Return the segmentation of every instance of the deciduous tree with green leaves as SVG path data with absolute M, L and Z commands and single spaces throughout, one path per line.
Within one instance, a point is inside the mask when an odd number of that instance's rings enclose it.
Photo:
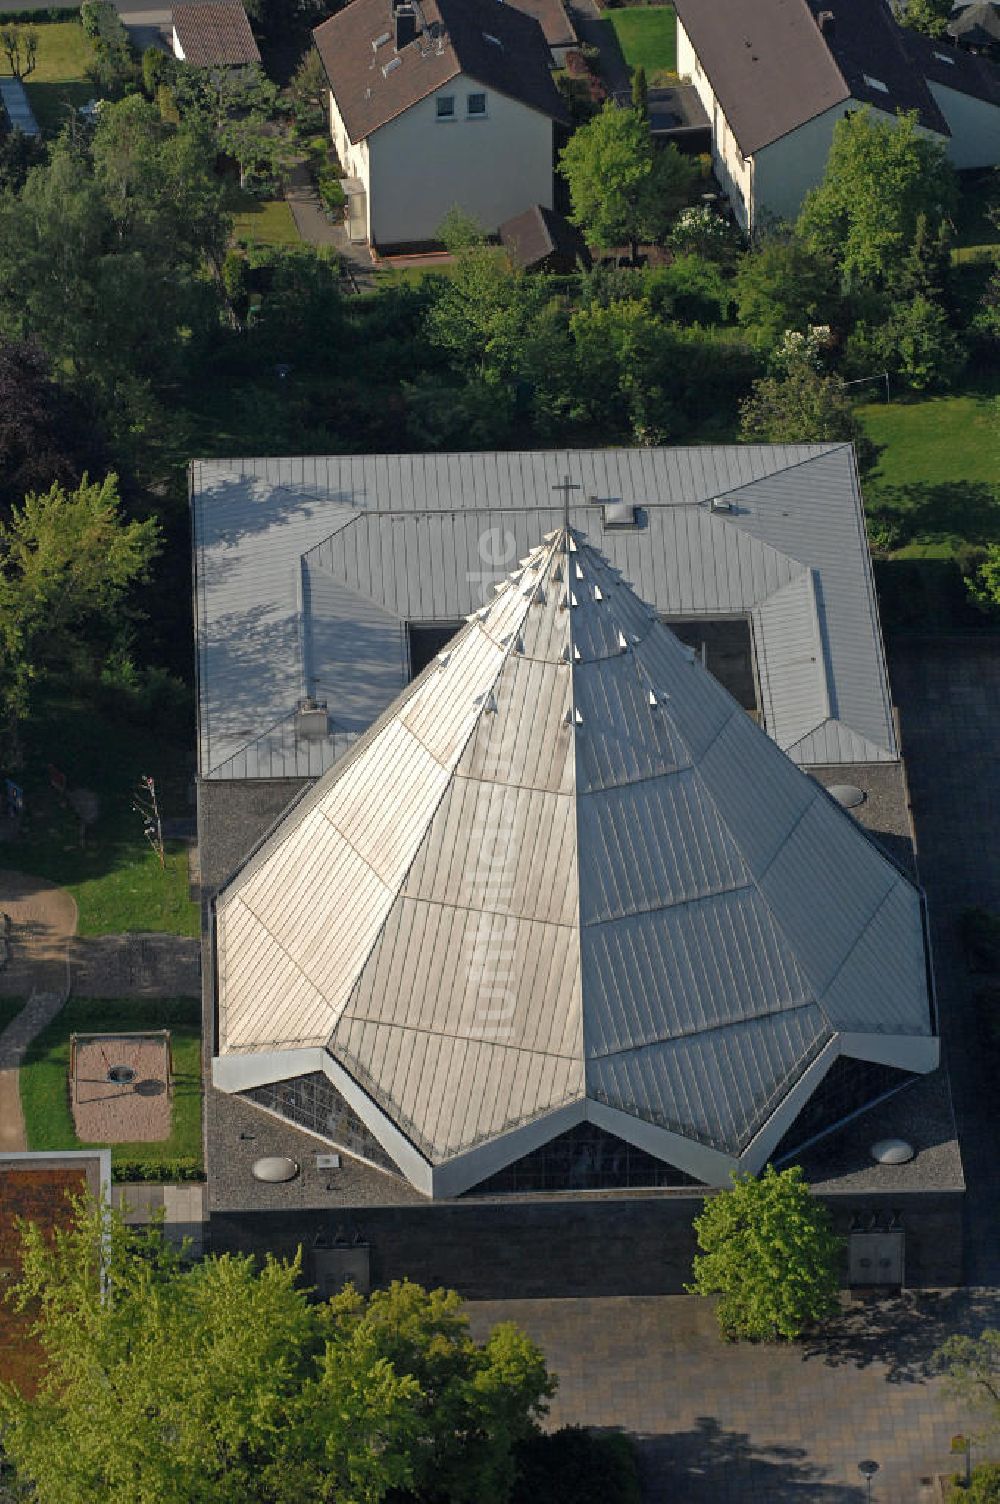
M 798 1165 L 778 1173 L 770 1164 L 760 1177 L 733 1175 L 733 1188 L 708 1199 L 694 1225 L 701 1254 L 694 1259 L 694 1279 L 688 1290 L 703 1296 L 719 1296 L 717 1310 L 720 1327 L 725 1337 L 769 1341 L 796 1339 L 808 1328 L 834 1315 L 838 1302 L 838 1267 L 842 1241 L 834 1234 L 828 1210 L 811 1194 Z
M 385 1499 L 504 1504 L 514 1486 L 516 1446 L 535 1432 L 554 1386 L 538 1348 L 512 1324 L 498 1325 L 482 1345 L 472 1340 L 458 1295 L 400 1282 L 366 1300 L 350 1287 L 327 1303 L 310 1302 L 301 1284 L 299 1261 L 221 1256 L 186 1266 L 157 1230 L 127 1228 L 120 1214 L 80 1206 L 74 1224 L 49 1243 L 35 1228 L 24 1229 L 21 1276 L 11 1298 L 37 1313 L 34 1330 L 45 1360 L 39 1388 L 31 1401 L 10 1388 L 0 1389 L 0 1415 L 5 1451 L 37 1504 L 301 1504 L 305 1500 L 344 1504 L 376 1504 Z
M 925 215 L 925 233 L 935 238 L 944 219 L 953 211 L 957 197 L 956 178 L 941 142 L 919 133 L 916 111 L 899 115 L 895 121 L 876 119 L 867 106 L 837 120 L 823 181 L 806 196 L 797 227 L 805 242 L 831 257 L 850 291 L 891 289 L 902 270 L 916 234 L 918 218 Z
M 85 477 L 76 489 L 68 490 L 57 484 L 44 494 L 29 494 L 21 507 L 13 507 L 10 522 L 0 523 L 0 704 L 11 733 L 29 709 L 32 684 L 48 670 L 80 662 L 92 638 L 108 644 L 122 620 L 128 590 L 144 577 L 158 548 L 159 531 L 155 520 L 126 521 L 121 516 L 116 477 L 111 474 L 98 484 Z
M 819 370 L 806 358 L 793 359 L 787 363 L 784 374 L 764 377 L 754 383 L 750 395 L 741 406 L 741 436 L 748 442 L 778 443 L 853 442 L 861 465 L 864 469 L 873 457 L 872 446 L 854 413 L 844 382 L 839 376 Z
M 689 198 L 697 169 L 691 161 L 680 154 L 672 143 L 664 148 L 654 147 L 646 114 L 639 108 L 622 109 L 609 100 L 599 115 L 576 130 L 560 154 L 560 171 L 568 183 L 572 205 L 571 221 L 582 230 L 591 247 L 606 250 L 627 242 L 635 261 L 641 243 L 662 239 Z
M 954 1397 L 975 1412 L 983 1432 L 993 1435 L 1000 1431 L 1000 1330 L 985 1328 L 978 1337 L 956 1334 L 948 1338 L 935 1352 L 936 1365 L 944 1373 L 947 1386 Z

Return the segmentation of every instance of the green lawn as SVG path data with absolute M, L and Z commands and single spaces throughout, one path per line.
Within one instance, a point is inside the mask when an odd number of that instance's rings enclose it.
M 171 1137 L 163 1141 L 112 1145 L 112 1167 L 120 1173 L 125 1161 L 142 1161 L 147 1168 L 146 1179 L 169 1179 L 182 1172 L 189 1179 L 202 1168 L 200 1003 L 193 999 L 132 999 L 121 1001 L 71 998 L 50 1026 L 32 1042 L 20 1070 L 20 1093 L 29 1149 L 54 1150 L 101 1146 L 80 1143 L 74 1132 L 69 1093 L 69 1044 L 71 1032 L 110 1032 L 168 1028 L 171 1032 L 174 1073 Z
M 231 205 L 235 214 L 233 237 L 235 242 L 244 244 L 252 241 L 259 245 L 290 245 L 302 242 L 288 203 L 283 200 L 256 200 L 246 194 L 234 194 Z
M 673 5 L 657 6 L 607 10 L 603 13 L 614 29 L 624 58 L 629 68 L 643 67 L 651 83 L 657 75 L 676 72 L 676 19 Z
M 157 931 L 196 936 L 199 931 L 199 909 L 189 898 L 186 848 L 178 844 L 168 850 L 165 870 L 143 836 L 141 818 L 131 807 L 139 777 L 149 773 L 156 781 L 162 817 L 188 817 L 189 750 L 194 736 L 186 721 L 171 727 L 165 718 L 162 731 L 100 712 L 90 703 L 65 696 L 47 702 L 26 728 L 24 767 L 18 775 L 25 789 L 25 814 L 20 835 L 5 847 L 6 864 L 62 884 L 73 894 L 79 909 L 79 933 L 86 935 L 132 931 Z M 48 770 L 51 764 L 67 777 L 69 789 L 87 788 L 99 797 L 98 817 L 81 846 L 79 822 L 71 806 L 51 786 Z
M 994 624 L 969 602 L 961 571 L 962 558 L 972 549 L 1000 540 L 1000 435 L 996 405 L 1000 382 L 991 388 L 890 404 L 867 404 L 857 409 L 868 433 L 881 450 L 873 473 L 863 481 L 868 511 L 895 519 L 900 531 L 898 547 L 875 565 L 885 627 L 915 631 L 991 630 Z
M 36 67 L 27 80 L 25 85 L 31 107 L 43 132 L 48 135 L 56 134 L 67 120 L 70 106 L 76 107 L 87 102 L 95 96 L 94 86 L 85 78 L 85 71 L 92 58 L 91 46 L 78 21 L 32 23 L 38 35 L 38 50 Z

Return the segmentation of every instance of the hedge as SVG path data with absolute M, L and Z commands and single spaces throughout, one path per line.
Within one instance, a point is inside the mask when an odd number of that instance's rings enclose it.
M 0 7 L 0 25 L 15 23 L 51 23 L 71 21 L 79 19 L 80 5 L 73 6 L 53 7 L 41 10 L 7 10 Z

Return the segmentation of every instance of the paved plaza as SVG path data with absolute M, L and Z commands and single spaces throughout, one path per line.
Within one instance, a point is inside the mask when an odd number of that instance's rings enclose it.
M 866 1496 L 857 1472 L 857 1461 L 870 1457 L 881 1463 L 872 1504 L 931 1504 L 939 1497 L 933 1479 L 951 1469 L 950 1441 L 965 1419 L 930 1368 L 931 1353 L 948 1332 L 1000 1322 L 1000 1298 L 959 1292 L 852 1306 L 829 1339 L 802 1347 L 721 1343 L 710 1304 L 690 1296 L 477 1303 L 469 1307 L 478 1336 L 499 1320 L 514 1320 L 539 1341 L 560 1381 L 551 1422 L 626 1429 L 638 1437 L 648 1504 L 861 1504 Z

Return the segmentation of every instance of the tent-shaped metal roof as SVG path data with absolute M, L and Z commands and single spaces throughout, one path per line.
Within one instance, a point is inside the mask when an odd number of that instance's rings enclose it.
M 562 528 L 532 553 L 346 757 L 303 797 L 216 900 L 217 1086 L 236 1091 L 322 1069 L 412 1181 L 430 1194 L 456 1194 L 585 1117 L 703 1180 L 723 1184 L 733 1165 L 760 1165 L 839 1053 L 921 1071 L 936 1065 L 919 892 L 821 788 L 786 757 L 581 534 Z

